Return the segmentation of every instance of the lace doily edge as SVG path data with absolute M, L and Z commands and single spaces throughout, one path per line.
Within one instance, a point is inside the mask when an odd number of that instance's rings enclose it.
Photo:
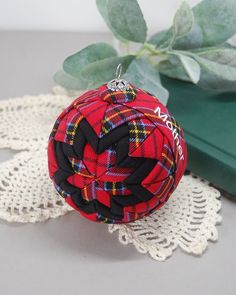
M 110 234 L 114 233 L 118 231 L 118 238 L 120 243 L 124 245 L 132 244 L 140 254 L 148 254 L 155 260 L 162 262 L 168 258 L 172 256 L 173 252 L 178 248 L 179 248 L 186 253 L 198 257 L 202 255 L 206 251 L 208 247 L 208 242 L 216 242 L 218 239 L 218 231 L 216 226 L 221 224 L 223 219 L 220 214 L 221 206 L 220 197 L 221 199 L 221 193 L 215 188 L 215 196 L 214 196 L 217 209 L 214 213 L 215 220 L 213 224 L 209 228 L 208 226 L 208 231 L 201 236 L 201 240 L 199 243 L 199 239 L 195 244 L 186 246 L 186 244 L 180 240 L 176 243 L 170 248 L 161 248 L 160 252 L 157 247 L 161 245 L 143 247 L 134 236 L 132 230 L 126 225 L 122 225 L 116 224 L 108 225 L 108 231 Z
M 60 206 L 48 209 L 41 209 L 39 208 L 31 213 L 31 212 L 26 213 L 17 215 L 18 214 L 13 214 L 10 212 L 3 210 L 0 209 L 0 219 L 7 222 L 12 223 L 16 222 L 19 223 L 35 223 L 47 221 L 48 219 L 52 218 L 54 219 L 69 213 L 75 209 L 71 208 L 66 204 L 64 206 Z

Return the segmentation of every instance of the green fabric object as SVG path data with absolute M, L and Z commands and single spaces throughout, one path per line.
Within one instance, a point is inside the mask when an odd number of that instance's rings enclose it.
M 170 95 L 167 107 L 183 128 L 188 148 L 188 164 L 187 169 L 211 182 L 236 197 L 236 92 L 232 93 L 221 93 L 202 89 L 197 86 L 190 83 L 172 79 L 162 76 L 163 85 L 169 90 Z

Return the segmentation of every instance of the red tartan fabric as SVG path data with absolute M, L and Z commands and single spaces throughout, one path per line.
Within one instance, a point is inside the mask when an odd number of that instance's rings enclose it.
M 132 85 L 130 89 L 124 92 L 113 92 L 103 85 L 98 89 L 89 91 L 78 98 L 62 112 L 56 121 L 50 136 L 48 146 L 48 160 L 49 174 L 58 192 L 68 203 L 85 217 L 94 221 L 110 223 L 117 223 L 130 222 L 143 217 L 158 209 L 166 202 L 177 186 L 185 170 L 187 161 L 187 151 L 182 130 L 174 118 L 156 97 Z

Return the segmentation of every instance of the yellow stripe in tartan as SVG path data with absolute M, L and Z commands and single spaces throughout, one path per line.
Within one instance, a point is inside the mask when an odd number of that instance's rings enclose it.
M 169 186 L 169 183 L 172 181 L 173 177 L 174 176 L 170 175 L 168 181 L 165 185 L 165 187 L 163 191 L 162 191 L 160 195 L 157 195 L 157 196 L 159 200 L 162 196 L 163 198 L 163 194 L 164 195 L 166 191 Z
M 76 133 L 76 130 L 79 124 L 84 117 L 82 116 L 84 115 L 80 115 L 77 119 L 74 124 L 73 131 L 66 131 L 67 136 L 68 135 L 72 135 L 72 139 L 70 141 L 71 146 L 74 142 L 74 137 Z
M 136 92 L 132 89 L 131 90 L 124 93 L 129 94 L 133 94 L 131 95 L 136 96 Z
M 137 128 L 137 124 L 134 123 L 133 125 L 134 125 L 135 141 L 136 148 L 137 147 L 139 146 L 139 137 L 138 139 L 139 130 Z
M 87 186 L 85 186 L 83 190 L 85 199 L 86 200 L 88 201 L 89 200 L 87 192 Z
M 104 133 L 108 133 L 110 131 L 108 130 L 104 127 L 104 124 L 108 122 L 115 117 L 120 114 L 122 114 L 130 111 L 130 109 L 126 109 L 121 111 L 116 111 L 118 112 L 114 114 L 109 117 L 105 118 L 102 123 L 102 130 Z
M 116 190 L 116 183 L 114 181 L 112 184 L 112 193 L 115 194 Z
M 139 134 L 140 133 L 148 134 L 151 132 L 147 130 L 137 130 Z M 131 130 L 128 132 L 135 133 L 136 133 L 136 130 Z
M 139 133 L 142 133 L 147 135 L 150 134 L 150 131 L 146 130 L 141 130 L 137 128 L 137 124 L 135 123 L 133 123 L 134 129 L 135 130 L 131 130 L 128 132 L 133 133 L 135 133 L 135 146 L 138 147 L 141 143 L 139 141 L 139 135 L 138 137 Z
M 76 174 L 78 174 L 85 177 L 90 178 L 94 178 L 94 176 L 86 174 L 84 174 L 80 172 L 78 173 Z
M 109 130 L 104 127 L 104 124 L 102 127 L 102 131 L 104 134 L 108 133 Z
M 172 165 L 174 164 L 173 161 L 172 161 L 167 157 L 165 153 L 160 154 Z
M 79 172 L 77 172 L 74 168 L 75 164 L 75 160 L 73 157 L 71 161 L 72 167 L 74 170 L 76 174 L 89 178 L 93 178 L 95 176 L 86 174 Z
M 161 195 L 163 196 L 169 186 L 169 184 L 173 178 L 172 174 L 171 176 L 170 174 L 169 179 L 166 185 L 164 190 L 162 191 Z
M 73 106 L 74 106 L 74 108 L 78 109 L 87 104 L 87 102 L 79 103 L 80 102 L 75 102 Z
M 113 118 L 120 114 L 122 114 L 130 111 L 130 109 L 125 109 L 121 111 L 118 110 L 115 114 L 114 114 L 109 117 L 108 117 L 103 121 L 109 121 Z
M 139 134 L 140 133 L 148 134 L 151 132 L 147 130 L 137 130 Z M 128 132 L 133 133 L 137 133 L 136 130 L 131 130 Z
M 106 218 L 102 217 L 104 218 L 103 222 L 102 220 L 101 223 L 107 223 L 108 219 L 106 216 Z
M 129 90 L 127 91 L 117 91 L 109 93 L 105 96 L 104 96 L 103 100 L 105 101 L 113 95 L 126 94 L 132 94 L 134 97 L 136 94 L 133 90 Z

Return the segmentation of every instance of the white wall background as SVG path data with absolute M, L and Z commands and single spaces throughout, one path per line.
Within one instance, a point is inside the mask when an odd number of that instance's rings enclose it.
M 0 0 L 0 30 L 45 30 L 76 31 L 105 31 L 107 29 L 101 17 L 96 8 L 96 4 L 95 0 Z M 168 27 L 171 23 L 174 14 L 182 1 L 183 0 L 138 0 L 143 12 L 147 23 L 150 29 L 149 33 L 152 33 Z M 189 0 L 188 3 L 192 6 L 201 1 L 198 0 Z

